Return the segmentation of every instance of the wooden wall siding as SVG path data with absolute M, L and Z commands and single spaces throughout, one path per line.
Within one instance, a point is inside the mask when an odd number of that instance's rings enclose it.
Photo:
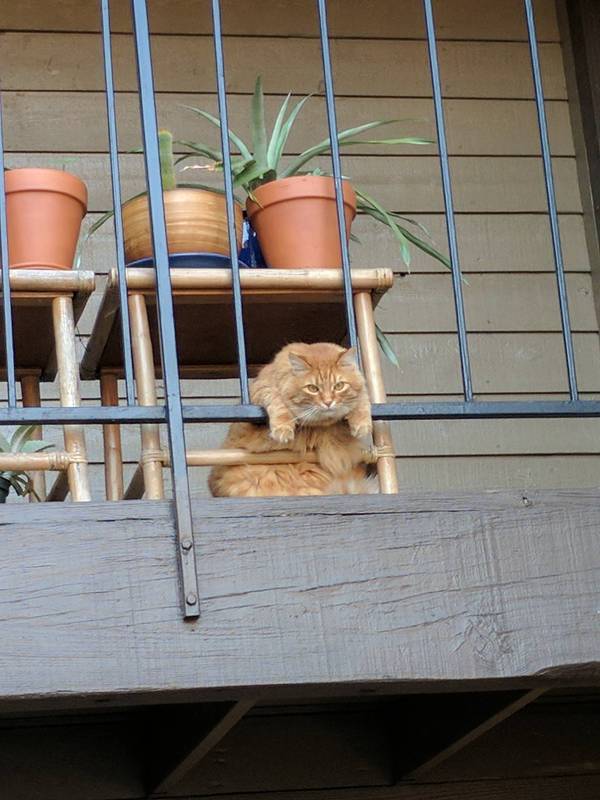
M 440 0 L 436 1 L 436 18 L 440 38 L 459 39 L 526 40 L 521 0 Z M 333 35 L 357 38 L 389 38 L 391 31 L 397 31 L 399 38 L 424 37 L 421 0 L 369 0 L 374 13 L 365 14 L 362 0 L 329 0 L 330 23 Z M 267 31 L 274 36 L 316 36 L 316 19 L 313 12 L 308 14 L 306 0 L 269 0 L 268 5 L 262 0 L 222 0 L 225 33 L 239 36 L 262 35 Z M 54 6 L 34 0 L 23 0 L 16 6 L 7 7 L 2 13 L 2 27 L 6 30 L 68 31 L 99 31 L 99 20 L 95 4 L 89 0 L 62 0 Z M 150 17 L 152 30 L 157 33 L 210 34 L 212 30 L 208 0 L 151 0 Z M 536 0 L 535 5 L 539 38 L 543 41 L 560 41 L 554 0 Z M 128 32 L 131 27 L 128 0 L 113 0 L 113 27 L 116 32 Z
M 535 110 L 521 0 L 439 0 L 436 4 L 440 57 L 462 265 L 467 277 L 464 290 L 476 393 L 483 398 L 566 398 L 566 382 Z M 83 176 L 90 188 L 90 212 L 86 227 L 111 205 L 97 7 L 95 2 L 25 0 L 0 10 L 0 56 L 9 165 L 63 166 Z M 423 488 L 597 485 L 600 462 L 600 431 L 595 421 L 397 423 L 394 427 L 401 479 L 405 487 Z M 383 116 L 411 120 L 404 130 L 434 138 L 434 120 L 420 0 L 370 0 L 368 15 L 359 0 L 329 0 L 340 126 Z M 351 245 L 355 265 L 387 265 L 396 271 L 396 285 L 377 312 L 401 359 L 400 371 L 384 366 L 390 397 L 401 399 L 460 399 L 460 384 L 451 285 L 446 269 L 415 250 L 409 274 L 392 240 L 381 227 L 360 218 L 355 228 L 363 243 Z M 254 74 L 264 71 L 270 115 L 290 88 L 298 93 L 322 91 L 314 4 L 301 0 L 223 0 L 232 125 L 244 134 Z M 564 71 L 554 0 L 537 0 L 536 12 L 579 378 L 585 397 L 600 394 L 600 349 Z M 216 136 L 180 106 L 192 103 L 216 110 L 208 0 L 150 0 L 160 122 L 184 139 Z M 447 249 L 436 147 L 393 148 L 384 156 L 367 146 L 353 150 L 344 162 L 346 172 L 389 205 L 426 223 L 438 247 Z M 112 0 L 121 162 L 125 195 L 141 188 L 141 158 L 128 152 L 140 144 L 128 0 Z M 314 97 L 289 142 L 288 155 L 327 135 L 322 97 Z M 100 287 L 115 258 L 110 224 L 82 249 L 83 264 L 98 272 Z M 237 397 L 236 381 L 183 382 L 187 402 Z M 190 446 L 219 442 L 223 426 L 189 426 Z M 124 431 L 128 475 L 140 449 L 136 429 Z M 89 432 L 93 474 L 100 476 L 101 445 L 98 429 Z M 98 302 L 95 297 L 79 325 L 80 347 L 84 348 Z M 205 471 L 191 471 L 194 492 L 205 492 Z M 85 402 L 98 401 L 98 385 L 84 385 Z M 43 396 L 55 398 L 54 386 L 45 386 Z

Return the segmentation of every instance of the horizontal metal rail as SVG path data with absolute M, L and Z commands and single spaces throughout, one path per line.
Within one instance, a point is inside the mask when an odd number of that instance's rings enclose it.
M 412 402 L 376 404 L 372 407 L 372 419 L 386 421 L 428 419 L 543 418 L 600 417 L 600 401 L 595 400 L 561 401 L 533 401 L 451 402 L 439 401 L 428 403 Z M 44 425 L 85 424 L 121 424 L 164 423 L 168 420 L 164 406 L 135 407 L 119 406 L 85 407 L 0 408 L 0 426 L 24 423 Z M 183 405 L 184 423 L 222 423 L 241 422 L 266 423 L 267 418 L 263 407 L 255 405 Z

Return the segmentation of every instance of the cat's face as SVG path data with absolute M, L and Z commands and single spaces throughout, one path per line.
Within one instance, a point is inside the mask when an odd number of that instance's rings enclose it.
M 333 344 L 322 343 L 313 345 L 303 345 L 301 349 L 290 349 L 287 358 L 289 373 L 288 378 L 283 384 L 286 404 L 294 414 L 299 425 L 321 425 L 334 423 L 344 418 L 353 410 L 361 393 L 364 389 L 364 380 L 357 367 L 354 350 L 345 350 Z

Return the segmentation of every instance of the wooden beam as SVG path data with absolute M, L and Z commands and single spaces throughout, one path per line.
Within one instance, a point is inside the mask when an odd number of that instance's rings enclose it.
M 566 798 L 575 798 L 579 800 L 597 800 L 600 792 L 600 776 L 596 775 L 530 779 L 518 780 L 468 781 L 434 784 L 411 785 L 403 784 L 391 789 L 375 787 L 328 790 L 269 792 L 269 800 L 454 800 L 459 797 L 463 800 L 564 800 Z M 264 792 L 227 795 L 227 800 L 264 800 Z M 220 800 L 223 795 L 203 795 L 203 800 Z M 196 800 L 190 794 L 182 796 L 178 795 L 176 800 Z
M 592 279 L 597 316 L 600 312 L 600 91 L 600 8 L 596 0 L 560 0 L 557 5 L 563 48 L 569 101 L 569 108 L 577 156 L 577 166 L 581 190 L 586 236 L 592 268 Z
M 54 481 L 46 497 L 47 502 L 61 502 L 65 500 L 69 493 L 68 481 L 66 472 L 61 472 Z
M 217 704 L 207 711 L 204 707 L 175 709 L 175 723 L 164 727 L 164 709 L 159 712 L 159 723 L 161 727 L 160 746 L 153 761 L 146 789 L 150 796 L 168 794 L 226 735 L 254 705 L 254 699 L 245 699 L 236 702 Z
M 459 736 L 453 741 L 404 775 L 403 779 L 421 780 L 425 774 L 429 772 L 458 752 L 527 705 L 535 700 L 543 693 L 545 689 L 537 688 L 524 693 L 519 693 L 518 697 L 508 704 L 503 704 L 498 711 L 484 719 L 478 724 Z
M 117 503 L 5 505 L 0 522 L 0 708 L 14 704 L 24 707 L 59 701 L 64 705 L 101 701 L 135 703 L 139 694 L 155 704 L 184 694 L 187 700 L 235 700 L 251 696 L 323 696 L 331 693 L 400 692 L 532 688 L 560 685 L 600 685 L 600 633 L 597 623 L 600 592 L 600 491 L 504 492 L 261 500 L 202 499 L 193 503 L 196 543 L 202 588 L 203 616 L 197 623 L 180 621 L 172 507 L 167 501 L 128 501 Z

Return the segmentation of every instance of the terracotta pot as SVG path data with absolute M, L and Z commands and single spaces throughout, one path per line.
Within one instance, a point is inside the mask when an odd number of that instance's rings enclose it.
M 225 196 L 206 190 L 191 188 L 179 188 L 163 192 L 169 253 L 214 253 L 229 256 L 229 246 Z M 152 246 L 149 216 L 148 199 L 145 195 L 129 201 L 123 205 L 123 217 L 126 263 L 152 257 Z M 236 231 L 239 251 L 242 241 L 243 214 L 240 206 L 235 203 Z
M 12 269 L 32 268 L 41 269 L 72 269 L 81 223 L 87 209 L 87 188 L 81 180 L 68 172 L 52 169 L 24 168 L 6 171 L 5 176 L 8 230 L 9 264 Z
M 340 268 L 342 259 L 338 228 L 334 183 L 333 178 L 321 176 L 296 176 L 271 182 L 258 187 L 254 192 L 257 202 L 248 199 L 246 208 L 252 225 L 257 234 L 262 252 L 269 267 L 278 268 Z M 349 238 L 352 221 L 356 214 L 356 195 L 350 183 L 343 180 L 343 188 L 346 229 Z

